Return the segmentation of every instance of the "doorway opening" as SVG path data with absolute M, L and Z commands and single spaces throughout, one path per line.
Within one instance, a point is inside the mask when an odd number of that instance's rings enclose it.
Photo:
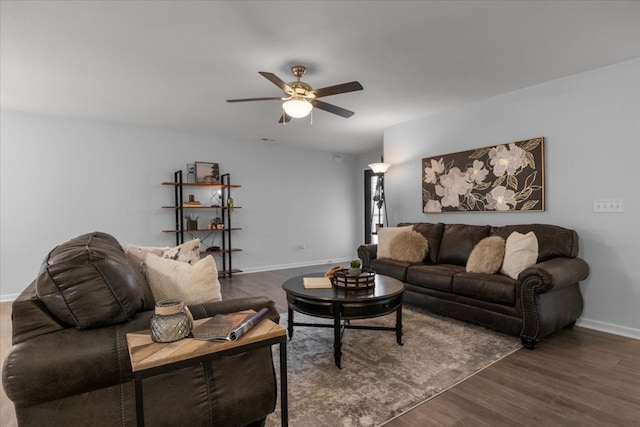
M 378 241 L 378 230 L 387 224 L 387 216 L 385 204 L 384 185 L 384 173 L 375 173 L 371 170 L 364 170 L 364 192 L 365 198 L 364 202 L 365 244 L 376 244 Z

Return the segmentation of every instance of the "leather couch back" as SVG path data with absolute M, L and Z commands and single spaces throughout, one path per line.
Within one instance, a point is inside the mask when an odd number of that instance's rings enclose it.
M 127 257 L 117 240 L 107 233 L 94 232 L 79 236 L 53 249 L 43 263 L 36 281 L 36 296 L 57 319 L 66 325 L 81 328 L 98 327 L 128 321 L 143 305 L 144 288 L 146 284 L 143 275 L 130 265 Z
M 445 224 L 444 228 L 438 256 L 438 264 L 449 264 L 465 266 L 471 252 L 477 243 L 489 235 L 490 230 L 490 226 L 482 226 L 459 224 Z
M 494 227 L 486 225 L 482 226 L 458 224 L 428 223 L 414 223 L 404 222 L 398 224 L 398 227 L 412 225 L 414 230 L 420 232 L 428 241 L 429 247 L 426 262 L 430 264 L 451 264 L 464 266 L 473 248 L 482 238 L 494 235 L 501 236 L 506 240 L 511 233 L 515 231 L 524 234 L 533 231 L 538 239 L 539 252 L 538 263 L 557 257 L 563 257 L 576 258 L 579 253 L 579 241 L 577 233 L 573 230 L 554 225 L 542 224 L 525 224 Z
M 413 230 L 422 234 L 428 240 L 428 250 L 425 262 L 433 264 L 437 263 L 439 248 L 440 250 L 440 244 L 444 227 L 444 223 L 399 223 L 398 227 L 413 225 Z
M 538 241 L 538 262 L 542 262 L 553 258 L 562 257 L 576 258 L 579 253 L 579 241 L 577 233 L 573 230 L 554 225 L 540 224 L 525 224 L 523 225 L 511 225 L 499 227 L 493 227 L 491 231 L 491 235 L 497 235 L 502 237 L 506 240 L 509 235 L 515 231 L 524 234 L 533 231 Z

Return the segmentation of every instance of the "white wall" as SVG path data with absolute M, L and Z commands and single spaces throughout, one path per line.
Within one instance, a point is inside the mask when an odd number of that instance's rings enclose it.
M 581 255 L 590 265 L 590 275 L 581 285 L 586 306 L 579 324 L 593 328 L 640 338 L 640 278 L 636 266 L 640 250 L 639 200 L 640 176 L 637 169 L 640 158 L 640 58 L 531 87 L 470 105 L 460 109 L 422 118 L 386 129 L 384 137 L 384 159 L 393 164 L 385 178 L 390 223 L 413 221 L 499 225 L 536 222 L 555 224 L 575 229 L 580 237 Z M 423 214 L 421 207 L 421 158 L 531 138 L 545 136 L 546 211 L 537 213 L 461 213 Z M 624 199 L 624 213 L 606 214 L 592 212 L 594 199 Z
M 340 154 L 342 163 L 334 162 L 334 153 L 298 149 L 258 142 L 241 142 L 205 136 L 43 116 L 2 110 L 0 141 L 1 226 L 0 297 L 4 300 L 14 298 L 34 279 L 45 256 L 54 246 L 80 234 L 98 230 L 113 234 L 122 244 L 174 245 L 175 235 L 160 232 L 174 226 L 174 212 L 160 207 L 173 204 L 173 189 L 159 184 L 173 179 L 173 172 L 194 161 L 218 162 L 222 173 L 231 173 L 232 182 L 243 186 L 232 194 L 238 209 L 233 215 L 233 226 L 244 228 L 234 234 L 233 246 L 244 250 L 234 254 L 234 267 L 250 271 L 352 259 L 361 240 L 359 231 L 362 220 L 353 207 L 353 199 L 361 198 L 356 155 Z M 198 199 L 206 203 L 209 194 L 205 191 Z M 203 220 L 215 214 L 198 212 Z

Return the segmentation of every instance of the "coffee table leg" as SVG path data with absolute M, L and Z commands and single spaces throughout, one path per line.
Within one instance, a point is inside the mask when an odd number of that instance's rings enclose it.
M 289 339 L 291 339 L 293 335 L 293 315 L 294 311 L 290 308 L 288 308 L 288 328 L 287 326 L 288 331 L 288 335 Z
M 341 370 L 341 354 L 342 356 L 341 347 L 341 326 L 340 309 L 339 304 L 335 304 L 334 307 L 334 353 L 335 365 Z
M 396 314 L 396 334 L 397 342 L 399 345 L 403 345 L 402 340 L 402 306 L 400 306 L 397 311 Z

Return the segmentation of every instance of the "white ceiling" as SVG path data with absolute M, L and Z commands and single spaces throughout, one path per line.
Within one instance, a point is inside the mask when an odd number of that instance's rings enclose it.
M 349 2 L 207 1 L 2 1 L 0 35 L 1 108 L 157 128 L 209 134 L 235 141 L 258 141 L 265 138 L 275 143 L 336 152 L 355 153 L 381 146 L 385 127 L 532 85 L 640 56 L 640 2 L 632 1 L 353 1 Z M 303 80 L 316 88 L 357 80 L 365 87 L 363 91 L 337 95 L 322 99 L 357 113 L 348 120 L 316 109 L 312 119 L 295 119 L 285 127 L 277 123 L 281 113 L 279 101 L 227 104 L 228 98 L 281 96 L 282 92 L 257 72 L 271 71 L 287 82 L 295 80 L 288 69 L 298 62 L 310 68 Z

